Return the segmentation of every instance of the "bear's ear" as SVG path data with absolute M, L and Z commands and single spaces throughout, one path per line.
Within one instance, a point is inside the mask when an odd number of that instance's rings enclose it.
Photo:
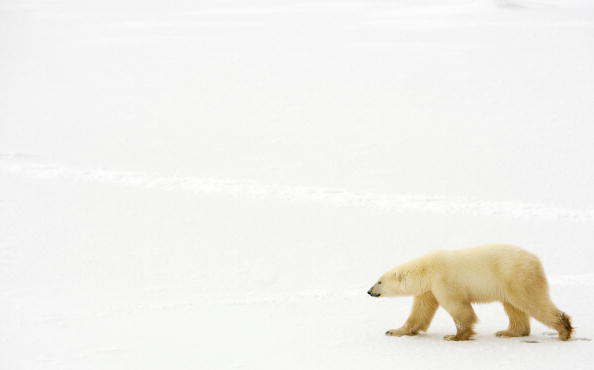
M 394 274 L 394 277 L 396 281 L 401 283 L 402 282 L 406 280 L 408 274 L 409 273 L 405 271 L 401 271 Z

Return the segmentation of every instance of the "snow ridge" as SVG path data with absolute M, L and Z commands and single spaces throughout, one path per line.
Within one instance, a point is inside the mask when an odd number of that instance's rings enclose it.
M 340 207 L 361 207 L 401 213 L 411 212 L 437 214 L 466 214 L 481 216 L 496 216 L 512 218 L 562 219 L 580 222 L 594 222 L 594 209 L 574 209 L 540 204 L 505 201 L 488 201 L 475 199 L 406 194 L 383 194 L 367 192 L 356 192 L 340 189 L 318 187 L 269 184 L 251 180 L 238 180 L 209 177 L 181 176 L 139 172 L 115 171 L 103 169 L 87 169 L 55 164 L 49 164 L 13 161 L 21 156 L 1 155 L 0 171 L 35 178 L 45 179 L 58 178 L 74 181 L 98 183 L 121 186 L 169 191 L 180 191 L 198 194 L 214 194 L 253 199 L 274 199 L 295 202 L 321 204 Z

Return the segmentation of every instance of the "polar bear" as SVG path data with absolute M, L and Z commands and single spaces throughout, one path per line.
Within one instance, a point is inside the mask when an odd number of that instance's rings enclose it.
M 456 334 L 444 336 L 444 340 L 457 341 L 468 340 L 474 335 L 473 326 L 477 318 L 470 303 L 501 301 L 509 319 L 509 328 L 495 333 L 499 337 L 513 337 L 528 336 L 530 332 L 529 317 L 533 317 L 544 324 L 558 331 L 559 340 L 570 340 L 573 330 L 569 316 L 557 308 L 549 298 L 548 286 L 542 265 L 536 256 L 515 246 L 498 244 L 492 244 L 465 249 L 433 252 L 395 267 L 383 274 L 367 293 L 374 297 L 414 296 L 414 302 L 410 316 L 401 328 L 387 331 L 386 335 L 394 336 L 415 335 L 422 331 L 427 330 L 438 307 L 441 306 L 453 317 L 457 330 Z

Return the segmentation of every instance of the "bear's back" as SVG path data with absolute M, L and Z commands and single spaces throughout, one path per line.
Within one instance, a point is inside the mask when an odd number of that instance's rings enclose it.
M 518 247 L 502 244 L 490 244 L 476 247 L 447 251 L 441 251 L 433 254 L 435 270 L 438 276 L 436 276 L 447 288 L 459 291 L 467 299 L 474 302 L 487 302 L 501 299 L 513 282 L 517 282 L 522 279 L 533 279 L 542 274 L 540 263 L 534 255 Z

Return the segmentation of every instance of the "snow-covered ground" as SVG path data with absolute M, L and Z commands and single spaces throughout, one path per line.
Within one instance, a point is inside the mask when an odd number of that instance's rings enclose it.
M 50 1 L 0 0 L 0 366 L 1 370 L 108 369 L 511 369 L 590 369 L 594 361 L 594 126 L 594 0 L 366 0 Z M 451 249 L 498 241 L 517 244 L 539 254 L 550 278 L 553 301 L 572 316 L 577 327 L 575 340 L 560 343 L 549 329 L 534 321 L 530 338 L 500 339 L 492 334 L 508 325 L 500 304 L 478 305 L 478 336 L 471 342 L 444 342 L 441 337 L 455 330 L 451 318 L 441 309 L 426 335 L 402 338 L 384 337 L 384 331 L 402 325 L 413 299 L 372 299 L 364 293 L 381 273 L 393 265 L 437 248 Z

